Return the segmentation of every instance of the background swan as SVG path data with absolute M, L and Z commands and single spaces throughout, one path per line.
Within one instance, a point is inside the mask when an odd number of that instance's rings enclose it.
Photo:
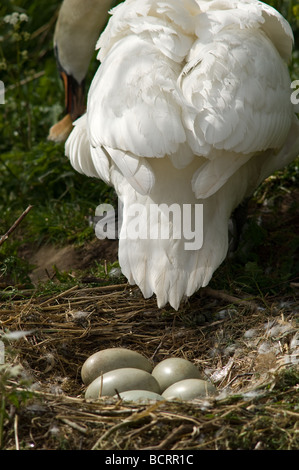
M 228 220 L 233 210 L 256 189 L 264 179 L 293 160 L 299 152 L 299 126 L 290 97 L 290 80 L 287 64 L 291 56 L 293 38 L 290 26 L 276 10 L 256 0 L 233 1 L 165 0 L 127 0 L 113 10 L 113 15 L 98 42 L 100 65 L 89 90 L 86 114 L 79 118 L 66 144 L 66 153 L 75 169 L 89 176 L 100 178 L 114 187 L 123 205 L 123 219 L 119 243 L 119 260 L 122 271 L 130 283 L 138 285 L 146 298 L 156 294 L 159 308 L 169 302 L 177 310 L 183 297 L 192 295 L 197 289 L 208 284 L 214 272 L 226 256 L 228 247 Z M 167 210 L 172 204 L 196 206 L 203 203 L 203 246 L 198 250 L 185 250 L 186 238 L 175 239 L 176 226 L 170 225 L 170 239 L 134 239 L 126 236 L 128 226 L 138 226 L 138 216 L 129 212 L 136 202 L 148 211 L 148 223 L 152 229 L 156 221 L 150 220 L 150 206 L 164 204 L 157 230 L 166 222 L 168 228 Z M 82 37 L 80 29 L 72 31 L 84 48 L 90 47 L 89 35 Z M 74 2 L 77 13 L 85 5 Z
M 72 123 L 85 112 L 85 79 L 91 59 L 94 53 L 96 43 L 100 33 L 107 22 L 109 9 L 114 2 L 113 0 L 64 0 L 61 6 L 56 24 L 54 36 L 54 48 L 56 59 L 60 73 L 64 83 L 65 95 L 65 106 L 66 114 L 62 120 L 57 123 L 50 129 L 49 140 L 58 142 L 66 140 L 73 127 Z

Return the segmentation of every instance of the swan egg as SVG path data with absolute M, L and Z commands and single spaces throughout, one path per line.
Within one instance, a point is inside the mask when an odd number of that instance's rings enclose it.
M 151 391 L 145 390 L 127 390 L 129 391 L 121 392 L 119 395 L 123 401 L 127 402 L 128 401 L 137 402 L 135 401 L 141 402 L 150 401 L 148 400 L 158 401 L 162 401 L 165 399 L 159 394 Z
M 97 399 L 103 396 L 114 396 L 115 394 L 130 390 L 146 390 L 160 394 L 160 388 L 158 383 L 154 377 L 148 372 L 140 369 L 132 368 L 119 368 L 121 369 L 116 369 L 99 376 L 88 385 L 85 394 L 85 398 L 93 399 Z
M 169 358 L 162 361 L 155 366 L 152 372 L 153 378 L 154 376 L 160 386 L 162 392 L 174 383 L 186 379 L 193 378 L 200 379 L 201 375 L 199 371 L 195 365 L 189 361 L 182 358 L 175 358 Z
M 204 380 L 198 379 L 185 379 L 187 380 L 182 380 L 173 384 L 164 391 L 161 395 L 166 399 L 170 399 L 191 400 L 197 398 L 204 398 L 212 396 L 216 394 L 216 389 L 213 384 Z
M 84 384 L 88 385 L 99 376 L 115 369 L 128 368 L 133 368 L 145 370 L 145 371 L 150 373 L 152 370 L 152 365 L 143 355 L 125 348 L 111 348 L 99 351 L 90 356 L 84 363 L 81 370 L 81 376 Z

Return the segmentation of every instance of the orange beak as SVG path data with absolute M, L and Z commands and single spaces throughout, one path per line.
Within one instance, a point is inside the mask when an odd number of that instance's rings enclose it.
M 65 74 L 67 73 L 61 70 L 60 74 L 64 84 L 65 96 L 65 105 L 66 113 L 70 115 L 73 122 L 85 112 L 85 86 L 84 80 L 80 85 L 72 76 Z
M 66 73 L 59 64 L 58 55 L 56 54 L 60 75 L 63 81 L 65 94 L 65 116 L 57 123 L 52 126 L 49 132 L 48 140 L 59 142 L 65 142 L 73 127 L 73 122 L 83 114 L 86 110 L 85 103 L 85 86 L 84 79 L 81 84 L 77 82 L 74 77 Z

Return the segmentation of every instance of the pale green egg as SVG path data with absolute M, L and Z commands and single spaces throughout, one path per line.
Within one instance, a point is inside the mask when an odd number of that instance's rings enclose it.
M 122 392 L 119 395 L 122 400 L 126 402 L 137 402 L 156 401 L 161 401 L 165 400 L 160 394 L 153 392 L 145 390 L 130 390 Z
M 156 379 L 160 386 L 162 392 L 172 384 L 181 380 L 192 378 L 201 378 L 201 374 L 195 365 L 189 361 L 182 358 L 172 357 L 174 358 L 169 358 L 162 361 L 155 366 L 152 372 L 152 374 Z
M 182 380 L 173 384 L 165 390 L 162 394 L 163 397 L 168 400 L 174 399 L 185 400 L 191 400 L 197 398 L 204 398 L 216 395 L 217 391 L 213 384 L 207 381 L 199 379 L 185 379 L 187 380 Z
M 82 380 L 85 385 L 89 385 L 97 377 L 115 369 L 130 368 L 142 369 L 150 373 L 152 370 L 152 366 L 148 359 L 141 354 L 125 348 L 109 348 L 97 352 L 90 356 L 84 363 L 81 370 L 81 374 Z
M 85 398 L 93 399 L 97 399 L 103 396 L 114 396 L 115 394 L 130 390 L 147 390 L 160 394 L 160 388 L 158 383 L 154 377 L 148 372 L 140 369 L 132 368 L 122 368 L 118 369 L 112 370 L 98 377 L 89 384 L 85 393 Z

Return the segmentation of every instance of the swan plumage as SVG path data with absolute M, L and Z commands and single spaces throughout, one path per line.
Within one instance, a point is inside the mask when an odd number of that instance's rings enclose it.
M 291 100 L 291 83 L 287 65 L 291 57 L 293 37 L 289 24 L 276 10 L 257 0 L 126 0 L 111 11 L 112 16 L 97 43 L 99 66 L 89 90 L 86 113 L 78 119 L 66 143 L 66 154 L 76 170 L 89 176 L 100 178 L 114 187 L 123 207 L 122 224 L 119 240 L 119 260 L 122 271 L 131 284 L 137 284 L 146 298 L 156 294 L 159 308 L 169 303 L 177 310 L 183 297 L 190 296 L 198 289 L 207 285 L 215 271 L 225 258 L 228 250 L 228 221 L 234 209 L 257 188 L 264 179 L 293 160 L 299 153 L 299 125 Z M 186 250 L 187 237 L 174 237 L 176 227 L 169 222 L 166 210 L 174 204 L 194 208 L 199 204 L 203 204 L 203 243 L 200 249 Z M 170 231 L 168 239 L 146 237 L 137 239 L 128 237 L 127 226 L 141 222 L 130 210 L 136 202 L 147 211 L 146 223 L 158 231 L 167 223 Z M 151 205 L 160 206 L 160 219 L 151 219 Z

